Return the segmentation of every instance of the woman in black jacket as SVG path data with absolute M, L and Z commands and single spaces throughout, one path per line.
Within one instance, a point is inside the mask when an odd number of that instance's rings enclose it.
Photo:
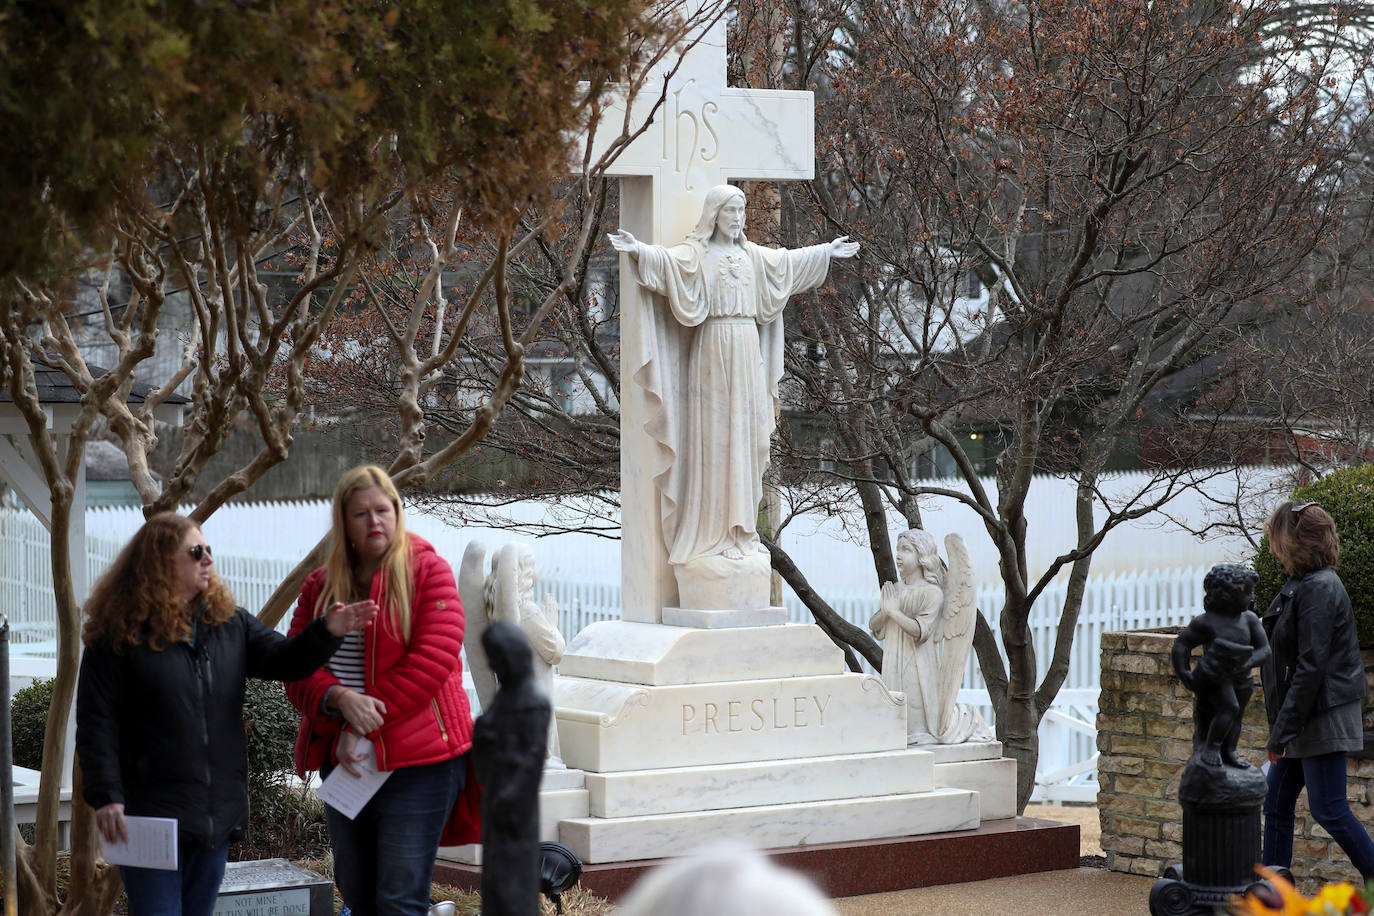
M 246 677 L 283 680 L 305 677 L 330 658 L 346 633 L 369 623 L 377 610 L 371 601 L 335 606 L 295 638 L 284 638 L 239 607 L 213 573 L 210 549 L 195 522 L 169 511 L 146 521 L 98 583 L 86 604 L 85 647 L 77 693 L 77 749 L 84 799 L 95 811 L 96 826 L 107 843 L 128 839 L 126 815 L 177 819 L 178 869 L 172 870 L 120 866 L 132 916 L 209 916 L 214 907 L 231 837 L 235 839 L 247 822 L 246 742 L 242 715 Z
M 1346 796 L 1346 754 L 1363 747 L 1362 704 L 1367 688 L 1349 596 L 1334 570 L 1340 548 L 1333 518 L 1315 502 L 1282 503 L 1266 523 L 1270 551 L 1290 575 L 1262 619 L 1273 652 L 1261 670 L 1270 729 L 1267 747 L 1269 765 L 1262 860 L 1267 866 L 1291 866 L 1296 800 L 1306 785 L 1312 817 L 1336 840 L 1366 881 L 1374 877 L 1374 842 L 1350 809 Z

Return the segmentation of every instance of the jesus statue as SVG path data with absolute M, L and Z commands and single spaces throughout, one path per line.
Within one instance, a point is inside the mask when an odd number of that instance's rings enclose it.
M 791 295 L 819 286 L 826 278 L 832 258 L 852 258 L 860 247 L 843 236 L 828 243 L 791 250 L 764 248 L 744 238 L 746 196 L 736 187 L 721 184 L 707 192 L 700 220 L 684 242 L 671 247 L 642 244 L 624 229 L 609 236 L 611 244 L 634 262 L 639 284 L 666 301 L 666 308 L 654 304 L 638 353 L 632 353 L 635 379 L 646 389 L 651 412 L 645 426 L 657 446 L 651 471 L 658 491 L 665 544 L 684 608 L 757 608 L 767 604 L 767 557 L 757 533 L 757 519 L 774 426 L 783 360 L 782 311 Z M 740 592 L 739 582 L 753 582 Z

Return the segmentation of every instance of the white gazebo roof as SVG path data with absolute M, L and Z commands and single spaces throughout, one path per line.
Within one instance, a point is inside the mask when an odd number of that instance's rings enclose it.
M 51 506 L 48 489 L 31 440 L 28 424 L 6 390 L 0 389 L 0 479 L 7 483 L 43 523 L 51 531 Z M 38 398 L 47 417 L 47 429 L 56 441 L 60 453 L 65 455 L 72 425 L 79 415 L 82 393 L 62 370 L 35 366 L 34 375 Z M 83 462 L 76 485 L 70 536 L 74 558 L 81 561 L 74 564 L 74 575 L 78 578 L 77 599 L 84 599 L 84 557 L 85 467 Z M 174 394 L 155 410 L 158 419 L 179 426 L 188 398 Z M 131 405 L 145 402 L 150 387 L 135 383 L 126 399 Z M 97 378 L 107 371 L 91 365 L 90 370 Z

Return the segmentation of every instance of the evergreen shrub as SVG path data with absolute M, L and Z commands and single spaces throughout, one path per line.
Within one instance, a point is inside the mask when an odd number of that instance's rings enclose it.
M 329 851 L 323 803 L 294 779 L 293 751 L 300 715 L 287 699 L 280 682 L 248 679 L 244 706 L 244 724 L 247 735 L 249 824 L 233 858 L 238 860 L 280 857 L 290 859 L 322 858 Z
M 11 700 L 11 731 L 13 762 L 15 766 L 37 770 L 41 769 L 46 725 L 54 692 L 55 680 L 38 678 L 30 685 L 15 692 Z

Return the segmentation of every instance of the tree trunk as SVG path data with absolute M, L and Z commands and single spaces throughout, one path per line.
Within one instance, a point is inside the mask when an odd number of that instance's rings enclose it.
M 39 878 L 38 853 L 36 847 L 28 845 L 22 838 L 16 835 L 16 887 L 19 912 L 25 914 L 52 914 L 58 912 L 59 901 L 54 890 L 49 890 Z
M 321 539 L 304 559 L 293 569 L 276 589 L 258 614 L 258 619 L 266 625 L 275 628 L 298 596 L 305 579 L 311 571 L 324 563 L 329 541 L 326 537 Z
M 1004 717 L 998 717 L 998 736 L 1009 755 L 1018 761 L 1017 786 L 1017 813 L 1022 812 L 1028 803 L 1033 786 L 1038 755 L 1038 729 L 1042 714 L 1037 702 L 1036 686 L 1037 668 L 1035 651 L 1028 626 L 1029 604 L 1023 601 L 1019 603 L 1008 602 L 1004 607 L 1000 622 L 1003 643 L 1007 656 L 1009 673 Z
M 1033 697 L 1008 698 L 1005 715 L 998 719 L 998 737 L 1003 745 L 1003 755 L 1017 760 L 1017 815 L 1023 813 L 1030 800 L 1033 791 L 1038 763 L 1038 729 L 1040 717 Z
M 840 616 L 815 591 L 785 551 L 765 537 L 760 538 L 770 552 L 773 567 L 788 583 L 811 612 L 817 623 L 845 653 L 847 663 L 853 672 L 861 670 L 850 648 L 862 654 L 876 670 L 881 670 L 882 660 L 882 650 L 872 637 Z
M 100 845 L 95 827 L 94 812 L 83 800 L 81 770 L 77 760 L 73 773 L 70 875 L 66 893 L 66 899 L 60 912 L 74 916 L 108 916 L 122 884 L 117 868 L 100 861 Z
M 123 887 L 122 881 L 117 867 L 102 862 L 95 866 L 90 882 L 83 894 L 70 893 L 58 912 L 58 916 L 110 916 L 116 901 Z
M 80 610 L 77 606 L 72 584 L 70 544 L 67 538 L 72 514 L 72 488 L 68 485 L 50 483 L 51 501 L 51 564 L 58 623 L 57 661 L 53 695 L 45 728 L 32 863 L 34 876 L 48 898 L 57 899 L 57 859 L 62 772 L 67 742 L 66 728 L 72 709 L 78 672 L 80 649 Z M 80 443 L 74 443 L 71 448 L 80 448 Z
M 872 482 L 873 470 L 872 461 L 855 462 L 855 476 L 860 478 L 856 486 L 862 506 L 864 519 L 879 585 L 889 581 L 894 582 L 898 579 L 894 557 L 891 547 L 891 535 L 887 527 L 886 507 L 879 486 Z

